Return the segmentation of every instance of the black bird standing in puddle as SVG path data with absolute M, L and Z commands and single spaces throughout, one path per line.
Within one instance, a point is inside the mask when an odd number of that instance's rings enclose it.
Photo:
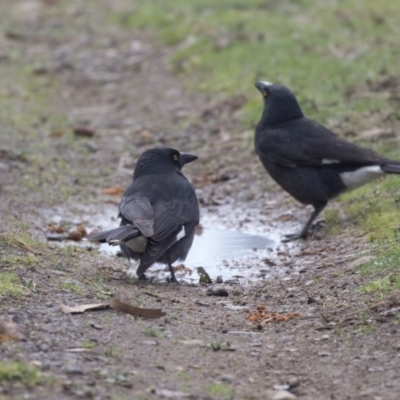
M 264 110 L 255 130 L 255 145 L 256 151 L 264 167 L 271 176 L 280 186 L 302 204 L 309 204 L 314 207 L 314 211 L 299 233 L 286 235 L 285 241 L 295 240 L 301 238 L 306 238 L 312 223 L 327 204 L 329 200 L 348 190 L 356 188 L 386 174 L 400 174 L 400 162 L 383 157 L 368 149 L 363 148 L 338 137 L 325 127 L 305 117 L 293 93 L 286 86 L 260 81 L 254 84 L 264 97 Z
M 194 155 L 183 153 L 171 148 L 157 148 L 148 150 L 142 154 L 137 162 L 133 176 L 133 182 L 124 193 L 119 206 L 120 227 L 105 231 L 88 235 L 87 239 L 94 241 L 105 242 L 111 245 L 119 245 L 124 257 L 140 261 L 136 273 L 140 279 L 146 280 L 145 271 L 156 262 L 168 264 L 171 275 L 171 281 L 177 282 L 172 266 L 175 261 L 185 259 L 192 245 L 196 226 L 199 222 L 199 207 L 194 188 L 181 171 L 182 167 L 198 158 Z

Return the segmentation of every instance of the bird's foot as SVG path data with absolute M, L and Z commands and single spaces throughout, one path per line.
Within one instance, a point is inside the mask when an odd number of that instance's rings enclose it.
M 300 232 L 292 234 L 284 235 L 284 237 L 281 242 L 288 242 L 300 239 L 306 239 L 311 235 L 309 234 L 314 234 L 314 233 L 322 228 L 326 225 L 324 220 L 319 220 L 321 221 L 318 221 L 310 227 L 306 227 L 301 230 Z
M 167 278 L 167 282 L 170 283 L 178 283 L 178 282 L 175 275 L 173 267 L 170 263 L 168 266 L 169 267 L 170 275 L 171 275 L 170 278 Z
M 306 234 L 308 233 L 301 232 L 297 233 L 284 235 L 284 237 L 281 241 L 285 243 L 292 241 L 294 241 L 300 239 L 306 239 L 308 235 Z
M 144 274 L 143 274 L 139 276 L 138 279 L 140 281 L 149 283 L 153 282 L 155 278 L 153 277 L 149 278 Z
M 167 277 L 167 283 L 178 283 L 178 281 L 175 276 L 170 276 L 172 277 Z

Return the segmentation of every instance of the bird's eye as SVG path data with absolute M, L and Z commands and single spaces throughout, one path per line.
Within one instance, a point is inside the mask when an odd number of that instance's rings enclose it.
M 176 153 L 173 157 L 174 161 L 178 161 L 179 157 Z

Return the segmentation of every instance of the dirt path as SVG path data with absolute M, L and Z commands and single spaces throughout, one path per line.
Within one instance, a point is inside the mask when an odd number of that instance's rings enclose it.
M 379 302 L 356 290 L 363 279 L 356 267 L 371 251 L 361 236 L 331 236 L 326 229 L 319 230 L 309 242 L 290 245 L 279 244 L 279 237 L 299 225 L 309 210 L 301 209 L 267 178 L 253 152 L 251 127 L 245 132 L 236 131 L 243 99 L 216 97 L 186 93 L 184 78 L 171 74 L 168 68 L 169 51 L 143 33 L 129 34 L 107 20 L 107 2 L 74 1 L 68 6 L 52 5 L 52 1 L 16 1 L 13 7 L 4 7 L 2 50 L 2 96 L 10 96 L 3 109 L 20 106 L 20 113 L 12 108 L 0 131 L 1 162 L 0 166 L 2 231 L 0 242 L 0 273 L 17 273 L 22 294 L 0 297 L 1 321 L 13 321 L 23 330 L 20 339 L 0 342 L 1 362 L 16 361 L 32 367 L 39 375 L 23 373 L 24 377 L 7 374 L 0 363 L 0 399 L 64 399 L 75 398 L 120 399 L 180 398 L 203 399 L 397 399 L 400 392 L 399 324 L 390 310 L 398 306 L 395 299 Z M 227 290 L 229 297 L 207 296 L 208 286 L 158 283 L 139 285 L 126 278 L 124 260 L 99 254 L 93 246 L 63 246 L 46 241 L 44 233 L 48 224 L 61 225 L 67 230 L 82 222 L 88 229 L 102 224 L 117 209 L 118 197 L 101 194 L 100 188 L 128 186 L 136 157 L 144 150 L 154 145 L 166 145 L 198 154 L 201 159 L 185 171 L 196 186 L 206 224 L 263 235 L 275 241 L 269 256 L 257 261 L 261 276 L 256 283 L 246 284 L 239 280 L 212 285 Z M 162 309 L 167 315 L 157 320 L 138 319 L 108 310 L 75 315 L 63 315 L 58 306 L 101 302 L 114 294 L 130 299 L 134 305 Z M 245 318 L 260 305 L 271 312 L 300 314 L 287 321 L 254 323 Z M 75 135 L 71 129 L 85 126 L 90 137 Z M 236 260 L 244 271 L 249 267 L 244 260 Z M 124 7 L 124 2 L 116 2 L 113 7 Z

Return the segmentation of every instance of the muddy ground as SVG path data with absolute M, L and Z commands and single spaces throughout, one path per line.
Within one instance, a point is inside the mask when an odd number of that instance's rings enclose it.
M 0 306 L 2 321 L 14 321 L 21 330 L 20 339 L 0 342 L 1 361 L 18 361 L 32 365 L 41 372 L 37 383 L 24 378 L 0 382 L 0 399 L 67 399 L 74 398 L 119 399 L 187 398 L 194 399 L 398 399 L 400 391 L 399 324 L 392 311 L 398 304 L 395 298 L 382 301 L 356 290 L 365 281 L 356 268 L 371 255 L 371 247 L 342 216 L 343 233 L 334 236 L 321 224 L 309 240 L 288 245 L 279 242 L 282 235 L 293 231 L 305 220 L 310 210 L 299 206 L 269 180 L 254 154 L 251 129 L 236 131 L 244 99 L 186 92 L 184 77 L 171 74 L 168 62 L 169 51 L 149 34 L 126 32 L 104 17 L 114 7 L 123 7 L 125 3 L 75 1 L 63 8 L 51 1 L 14 1 L 12 7 L 3 5 L 1 63 L 11 78 L 0 90 L 18 110 L 6 110 L 15 120 L 6 119 L 1 128 L 0 206 L 2 225 L 0 273 L 16 270 L 23 290 L 20 296 L 2 296 Z M 126 276 L 127 261 L 99 253 L 95 244 L 47 241 L 45 235 L 49 224 L 72 230 L 79 222 L 89 229 L 114 225 L 119 196 L 102 194 L 101 189 L 128 186 L 135 160 L 142 151 L 156 145 L 166 145 L 199 155 L 199 160 L 184 171 L 197 188 L 204 228 L 227 229 L 264 236 L 272 240 L 271 248 L 257 258 L 228 260 L 243 269 L 243 275 L 210 287 L 227 289 L 228 297 L 207 296 L 208 286 L 183 282 L 178 285 L 165 283 L 166 273 L 158 274 L 155 283 L 139 284 Z M 137 319 L 108 309 L 70 316 L 62 313 L 59 304 L 73 305 L 102 302 L 115 293 L 137 306 L 161 309 L 167 314 L 158 320 Z M 264 305 L 269 312 L 299 314 L 288 321 L 253 324 L 245 316 Z M 72 129 L 84 126 L 90 137 L 73 134 Z M 192 268 L 193 282 L 198 282 L 197 272 Z M 331 206 L 341 212 L 337 203 Z

